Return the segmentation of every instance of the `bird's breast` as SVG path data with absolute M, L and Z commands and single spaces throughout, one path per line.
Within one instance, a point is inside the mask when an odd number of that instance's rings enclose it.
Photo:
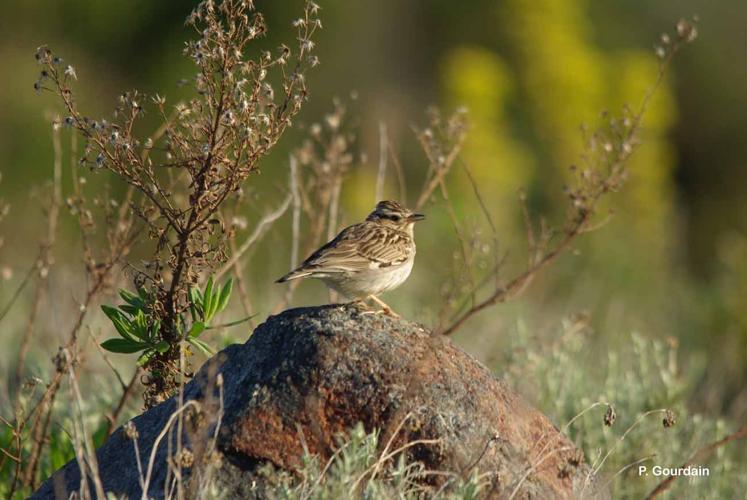
M 378 289 L 378 293 L 390 290 L 395 288 L 402 284 L 409 276 L 412 270 L 414 259 L 412 257 L 400 265 L 382 269 L 378 271 L 379 275 L 373 280 L 376 284 Z

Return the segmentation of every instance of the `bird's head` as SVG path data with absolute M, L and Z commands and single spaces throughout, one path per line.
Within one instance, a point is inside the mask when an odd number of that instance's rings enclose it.
M 426 219 L 423 214 L 416 213 L 406 208 L 396 201 L 380 201 L 366 219 L 367 220 L 394 227 L 400 230 L 406 231 L 411 233 L 414 223 Z

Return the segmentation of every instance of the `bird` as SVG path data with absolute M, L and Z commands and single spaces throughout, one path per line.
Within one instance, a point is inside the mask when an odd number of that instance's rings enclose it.
M 295 269 L 278 279 L 275 283 L 282 283 L 301 278 L 320 278 L 325 285 L 357 303 L 364 303 L 369 298 L 382 307 L 381 312 L 391 316 L 399 316 L 377 296 L 399 286 L 410 276 L 416 252 L 414 237 L 414 223 L 425 219 L 424 214 L 416 213 L 395 201 L 386 200 L 378 202 L 373 210 L 364 221 L 345 228 L 333 239 L 314 252 Z

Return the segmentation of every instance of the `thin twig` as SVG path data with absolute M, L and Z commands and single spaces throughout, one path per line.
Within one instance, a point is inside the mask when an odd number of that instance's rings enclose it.
M 253 307 L 249 294 L 246 282 L 246 278 L 243 272 L 243 267 L 239 261 L 235 261 L 233 268 L 233 272 L 236 278 L 240 299 L 245 315 L 251 318 L 254 316 Z M 230 239 L 229 244 L 232 254 L 236 254 L 238 250 L 236 243 L 235 236 Z M 249 319 L 249 325 L 253 331 L 255 325 L 253 320 Z
M 477 288 L 474 276 L 472 272 L 474 258 L 467 238 L 461 229 L 462 225 L 456 214 L 453 203 L 449 196 L 445 183 L 442 179 L 439 185 L 440 190 L 443 197 L 446 202 L 446 208 L 448 213 L 455 233 L 460 244 L 460 251 L 462 256 L 463 266 L 462 272 L 466 276 L 470 286 L 470 297 L 472 306 L 476 303 L 476 298 Z
M 565 451 L 573 450 L 575 448 L 572 446 L 568 446 L 564 447 L 558 448 L 549 452 L 542 457 L 535 463 L 530 466 L 522 476 L 519 480 L 509 496 L 509 500 L 513 499 L 518 493 L 520 488 L 523 483 L 529 476 L 533 472 L 546 460 L 552 456 Z
M 388 147 L 389 149 L 386 124 L 383 120 L 379 122 L 379 159 L 377 176 L 374 200 L 374 204 L 382 200 L 384 191 L 387 165 Z
M 265 215 L 257 224 L 253 232 L 241 245 L 238 249 L 220 269 L 215 274 L 214 279 L 217 281 L 236 264 L 239 262 L 243 254 L 264 235 L 271 225 L 283 215 L 290 205 L 292 197 L 288 195 L 277 209 Z
M 453 164 L 461 151 L 466 135 L 465 133 L 461 133 L 456 139 L 455 143 L 447 155 L 442 160 L 438 159 L 431 159 L 431 163 L 434 173 L 426 183 L 422 191 L 419 196 L 415 206 L 416 210 L 421 209 L 428 200 L 434 191 L 439 185 L 450 171 Z M 422 144 L 427 153 L 427 146 L 423 143 L 424 139 L 420 139 Z
M 401 421 L 392 433 L 385 447 L 380 455 L 380 457 L 386 456 L 392 444 L 402 428 L 409 418 L 413 416 L 412 412 L 408 412 Z M 374 479 L 382 463 L 380 459 L 376 461 L 376 465 L 371 475 L 371 481 Z M 363 476 L 363 474 L 359 480 L 360 481 Z M 353 490 L 355 490 L 355 484 Z
M 596 475 L 609 457 L 625 439 L 629 433 L 637 427 L 644 419 L 653 414 L 664 413 L 668 411 L 665 407 L 661 409 L 651 410 L 644 413 L 637 417 L 635 421 L 630 425 L 616 441 L 614 445 L 611 447 L 598 463 L 592 464 L 586 476 L 581 493 L 582 497 L 586 489 L 591 482 L 591 478 Z
M 105 498 L 106 496 L 100 476 L 95 449 L 91 441 L 90 436 L 87 430 L 83 412 L 83 399 L 77 382 L 77 378 L 74 369 L 73 359 L 68 351 L 64 350 L 62 354 L 65 356 L 68 369 L 69 380 L 73 399 L 76 403 L 79 428 L 74 422 L 73 426 L 75 433 L 83 444 L 84 460 L 79 460 L 79 464 L 85 464 L 90 471 L 90 476 L 93 481 L 96 494 L 96 498 Z M 87 475 L 81 467 L 81 489 L 84 483 L 88 484 L 85 479 Z
M 462 472 L 461 477 L 466 478 L 469 474 L 479 463 L 483 459 L 489 448 L 491 444 L 501 439 L 498 433 L 496 433 L 489 438 L 486 442 L 483 448 L 480 453 L 464 471 Z
M 300 238 L 300 226 L 301 204 L 301 200 L 299 192 L 299 182 L 298 161 L 295 155 L 290 155 L 289 161 L 290 167 L 290 189 L 293 202 L 292 223 L 292 236 L 290 269 L 293 269 L 298 263 L 298 258 Z
M 657 456 L 654 454 L 652 454 L 634 461 L 628 464 L 621 468 L 604 483 L 602 485 L 599 489 L 599 491 L 606 491 L 607 487 L 612 484 L 615 478 L 627 470 L 634 466 L 647 461 L 653 460 Z
M 398 157 L 391 143 L 391 140 L 387 139 L 387 142 L 389 155 L 395 168 L 397 174 L 399 194 L 399 199 L 403 201 L 407 200 L 407 188 L 406 179 L 404 174 L 404 170 Z
M 375 474 L 381 466 L 384 463 L 408 449 L 417 445 L 434 444 L 442 443 L 440 439 L 419 439 L 408 442 L 389 453 L 383 454 L 379 458 L 373 465 L 368 468 L 358 477 L 349 490 L 349 495 L 353 497 L 361 481 L 369 474 L 371 474 L 370 482 L 375 478 Z
M 747 424 L 744 424 L 741 428 L 719 440 L 702 447 L 695 452 L 691 458 L 682 464 L 680 468 L 685 468 L 699 463 L 703 463 L 708 460 L 713 453 L 719 448 L 734 441 L 747 438 Z M 669 476 L 661 482 L 647 495 L 646 499 L 651 499 L 656 497 L 671 487 L 672 483 L 676 480 L 678 476 Z
M 56 239 L 60 204 L 62 196 L 61 191 L 61 171 L 62 155 L 59 134 L 59 123 L 56 119 L 52 126 L 52 136 L 54 153 L 52 199 L 47 218 L 48 224 L 46 239 L 42 243 L 39 250 L 39 254 L 19 286 L 0 314 L 0 321 L 5 317 L 21 294 L 33 275 L 42 265 L 45 269 L 37 284 L 32 310 L 27 325 L 19 350 L 16 371 L 16 385 L 20 384 L 28 347 L 30 343 L 43 292 L 43 286 L 47 281 L 51 257 L 51 251 Z
M 135 391 L 139 377 L 142 372 L 142 367 L 137 367 L 128 383 L 124 385 L 122 394 L 117 404 L 114 409 L 106 418 L 108 422 L 107 429 L 107 436 L 111 436 L 115 429 L 116 424 L 119 417 L 126 404 L 127 401 Z
M 4 319 L 8 313 L 12 308 L 16 301 L 20 296 L 23 291 L 30 281 L 34 273 L 37 268 L 37 264 L 38 260 L 35 260 L 33 264 L 32 264 L 21 282 L 5 306 L 0 313 L 0 322 Z
M 152 474 L 153 467 L 157 450 L 162 440 L 170 430 L 173 424 L 175 419 L 179 418 L 185 410 L 192 406 L 199 410 L 199 405 L 194 400 L 189 400 L 177 409 L 169 418 L 166 424 L 156 438 L 152 446 L 144 483 L 142 491 L 141 500 L 148 500 L 148 490 Z
M 97 339 L 94 335 L 90 327 L 88 327 L 89 338 L 91 339 L 94 345 L 97 349 L 105 363 L 111 370 L 114 374 L 119 384 L 121 390 L 125 390 L 127 385 L 119 372 L 112 362 L 107 353 L 101 346 Z
M 475 178 L 466 162 L 460 158 L 459 161 L 467 177 L 483 214 L 491 229 L 491 233 L 493 244 L 493 255 L 495 256 L 495 260 L 494 264 L 497 270 L 500 268 L 499 263 L 501 259 L 499 248 L 499 240 L 497 227 L 489 210 Z M 495 273 L 497 284 L 499 274 Z

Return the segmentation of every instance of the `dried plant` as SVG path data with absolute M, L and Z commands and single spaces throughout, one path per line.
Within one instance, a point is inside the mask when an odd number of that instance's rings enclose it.
M 22 488 L 33 489 L 39 485 L 39 469 L 49 443 L 49 435 L 58 395 L 65 377 L 78 371 L 83 361 L 81 355 L 80 336 L 92 307 L 115 282 L 115 273 L 130 250 L 137 233 L 133 230 L 132 217 L 129 211 L 122 210 L 106 192 L 92 196 L 86 189 L 86 179 L 71 168 L 73 192 L 64 202 L 78 223 L 82 241 L 81 256 L 86 272 L 87 285 L 82 298 L 78 299 L 77 313 L 54 359 L 54 368 L 50 378 L 37 397 L 37 387 L 43 384 L 36 378 L 22 384 L 15 397 L 13 421 L 3 421 L 4 426 L 10 429 L 13 437 L 11 450 L 2 449 L 5 453 L 0 461 L 0 469 L 7 458 L 15 462 L 10 490 L 10 495 Z M 37 289 L 47 278 L 52 266 L 51 250 L 57 223 L 59 196 L 61 153 L 58 133 L 61 121 L 57 120 L 53 123 L 55 151 L 55 186 L 50 207 L 47 211 L 48 233 L 40 248 L 40 253 L 22 286 L 33 277 L 38 281 Z M 30 344 L 35 329 L 34 324 L 36 313 L 42 306 L 42 295 L 37 290 L 20 349 L 17 374 L 23 374 L 24 349 Z M 94 245 L 92 240 L 97 233 L 104 236 L 106 245 Z
M 169 108 L 164 97 L 132 91 L 121 94 L 111 120 L 89 118 L 79 108 L 72 89 L 78 73 L 44 46 L 37 51 L 36 58 L 43 67 L 36 89 L 53 91 L 62 101 L 68 116 L 63 120 L 86 140 L 81 164 L 96 170 L 109 172 L 132 188 L 135 194 L 126 203 L 155 244 L 152 257 L 141 267 L 131 265 L 138 294 L 127 293 L 130 298 L 138 296 L 143 304 L 142 326 L 148 333 L 147 343 L 153 347 L 145 365 L 150 374 L 146 402 L 149 407 L 173 393 L 178 383 L 180 345 L 198 320 L 184 315 L 194 305 L 190 292 L 217 264 L 226 260 L 233 225 L 225 220 L 224 208 L 229 200 L 240 199 L 244 181 L 259 170 L 259 161 L 274 146 L 308 97 L 304 71 L 317 63 L 312 36 L 321 25 L 317 15 L 319 6 L 307 1 L 303 16 L 296 20 L 298 46 L 294 51 L 282 44 L 276 53 L 265 51 L 248 58 L 250 44 L 268 31 L 263 17 L 248 0 L 228 0 L 218 3 L 208 0 L 199 4 L 186 21 L 197 31 L 197 39 L 187 43 L 183 53 L 195 62 L 196 73 L 191 82 L 195 97 Z M 143 138 L 136 131 L 147 108 L 153 110 L 162 120 L 161 128 L 151 138 Z
M 439 329 L 445 335 L 453 334 L 471 318 L 491 306 L 509 300 L 522 292 L 539 272 L 572 247 L 580 235 L 594 231 L 606 223 L 609 217 L 601 215 L 600 204 L 606 196 L 619 190 L 627 178 L 627 162 L 639 144 L 639 135 L 643 119 L 653 95 L 662 82 L 672 58 L 684 44 L 694 41 L 697 36 L 696 17 L 691 22 L 683 19 L 676 23 L 674 33 L 661 35 L 661 44 L 655 48 L 660 62 L 656 80 L 644 96 L 638 108 L 632 109 L 626 106 L 617 118 L 604 111 L 601 115 L 602 124 L 593 131 L 584 130 L 585 144 L 580 166 L 571 166 L 572 182 L 564 189 L 568 201 L 565 220 L 560 227 L 553 228 L 542 218 L 538 225 L 529 214 L 524 194 L 520 196 L 525 219 L 528 247 L 528 261 L 524 270 L 509 279 L 504 279 L 501 275 L 504 258 L 498 254 L 495 228 L 478 188 L 467 167 L 465 169 L 474 189 L 475 197 L 493 232 L 494 262 L 491 271 L 478 280 L 472 276 L 476 260 L 474 249 L 485 248 L 479 235 L 465 235 L 450 203 L 444 180 L 458 156 L 464 136 L 464 127 L 458 119 L 459 113 L 446 122 L 437 114 L 431 114 L 430 126 L 418 133 L 418 138 L 429 161 L 429 168 L 424 186 L 418 201 L 418 208 L 435 194 L 437 188 L 446 202 L 458 238 L 461 244 L 462 264 L 457 270 L 453 285 L 446 288 L 443 318 L 450 309 L 451 320 Z
M 196 97 L 168 108 L 161 96 L 147 96 L 135 91 L 122 94 L 111 119 L 92 119 L 80 110 L 72 89 L 78 72 L 45 46 L 38 49 L 35 57 L 42 67 L 35 89 L 58 95 L 64 106 L 66 117 L 53 119 L 54 168 L 51 194 L 42 205 L 49 224 L 36 259 L 10 300 L 2 306 L 1 320 L 29 285 L 36 289 L 16 368 L 18 382 L 12 419 L 2 419 L 4 440 L 0 469 L 13 471 L 8 492 L 30 491 L 38 487 L 40 471 L 48 458 L 49 438 L 63 380 L 69 376 L 73 382 L 85 360 L 81 336 L 94 305 L 121 280 L 115 272 L 125 266 L 134 278 L 135 292 L 120 291 L 126 304 L 120 308 L 104 308 L 122 338 L 103 343 L 103 347 L 119 352 L 141 342 L 133 333 L 148 337 L 143 349 L 146 374 L 146 405 L 152 405 L 172 394 L 188 373 L 184 346 L 206 347 L 196 337 L 226 304 L 231 285 L 198 287 L 198 281 L 206 279 L 216 264 L 225 259 L 227 243 L 235 238 L 238 227 L 226 214 L 237 211 L 243 198 L 241 186 L 250 174 L 258 172 L 258 161 L 273 147 L 307 98 L 305 70 L 317 64 L 312 36 L 321 26 L 317 17 L 319 6 L 307 1 L 303 16 L 292 23 L 297 28 L 297 50 L 282 45 L 275 54 L 263 51 L 253 58 L 243 56 L 249 44 L 266 33 L 265 21 L 249 1 L 227 0 L 219 4 L 209 1 L 201 3 L 186 22 L 198 32 L 198 39 L 187 44 L 184 53 L 194 60 L 197 70 L 192 82 Z M 37 312 L 44 309 L 46 282 L 54 263 L 52 251 L 56 238 L 59 214 L 64 205 L 79 225 L 82 259 L 86 273 L 86 289 L 78 301 L 76 315 L 55 360 L 52 375 L 46 383 L 36 378 L 23 382 L 26 353 L 35 333 Z M 103 355 L 120 382 L 123 394 L 101 422 L 109 435 L 142 375 L 138 368 L 127 382 Z M 71 194 L 62 195 L 62 153 L 60 130 L 71 128 Z M 96 193 L 88 188 L 84 166 L 95 176 L 111 176 L 127 185 L 122 196 L 115 197 L 108 186 Z M 144 266 L 126 260 L 135 242 L 154 251 Z M 149 137 L 139 133 L 146 109 L 153 110 L 162 122 Z M 76 428 L 76 451 L 90 456 L 89 431 Z M 0 219 L 8 213 L 8 205 L 0 201 Z M 152 244 L 138 239 L 141 234 L 149 234 Z M 82 156 L 78 152 L 78 137 L 84 140 Z M 274 214 L 263 227 L 280 217 Z
M 352 149 L 357 139 L 355 134 L 350 131 L 348 125 L 347 109 L 341 100 L 334 98 L 332 111 L 326 115 L 321 123 L 314 123 L 308 126 L 308 136 L 299 147 L 292 153 L 290 161 L 290 191 L 293 204 L 292 246 L 290 269 L 299 265 L 299 254 L 307 255 L 320 245 L 325 237 L 328 241 L 337 234 L 339 221 L 339 204 L 342 185 L 355 159 Z M 273 309 L 274 314 L 280 311 L 289 304 L 300 281 L 296 280 L 289 283 L 288 290 L 284 297 Z M 308 229 L 301 235 L 301 214 L 306 215 Z

